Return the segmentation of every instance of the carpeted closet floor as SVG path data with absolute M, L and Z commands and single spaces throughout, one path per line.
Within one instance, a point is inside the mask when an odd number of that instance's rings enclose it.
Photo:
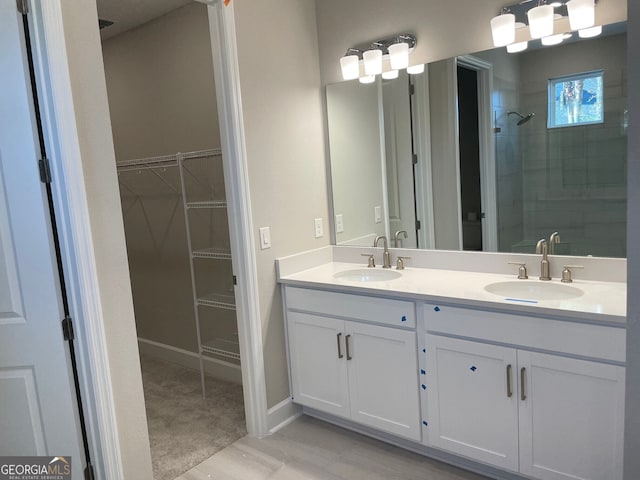
M 242 386 L 206 377 L 207 399 L 202 398 L 199 372 L 143 355 L 141 360 L 143 383 L 154 473 L 155 480 L 172 480 L 231 444 L 246 434 Z

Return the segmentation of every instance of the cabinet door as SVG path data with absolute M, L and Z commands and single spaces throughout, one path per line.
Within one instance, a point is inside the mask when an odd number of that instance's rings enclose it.
M 346 321 L 346 329 L 349 355 L 347 359 L 351 405 L 351 418 L 355 421 L 399 436 L 420 441 L 420 420 L 416 333 L 415 332 Z
M 425 381 L 427 396 L 427 444 L 503 468 L 518 471 L 518 413 L 516 371 L 516 350 L 509 348 L 426 334 L 426 372 Z
M 304 405 L 336 415 L 345 417 L 349 416 L 348 386 L 344 337 L 344 321 L 328 317 L 322 317 L 294 312 L 288 312 L 288 329 L 293 397 L 295 402 Z
M 622 479 L 622 465 L 624 414 L 624 368 L 615 366 L 531 352 L 518 351 L 519 368 L 525 368 L 525 401 L 520 400 L 520 467 L 522 473 L 544 480 L 555 480 L 564 479 L 615 480 Z

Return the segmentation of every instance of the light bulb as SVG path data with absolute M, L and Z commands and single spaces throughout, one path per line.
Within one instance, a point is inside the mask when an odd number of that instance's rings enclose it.
M 370 75 L 368 76 L 364 76 L 359 78 L 359 82 L 363 84 L 369 84 L 374 82 L 375 80 L 375 75 Z
M 382 51 L 378 49 L 374 49 L 363 52 L 363 57 L 365 73 L 367 76 L 380 74 L 382 71 Z
M 404 69 L 408 67 L 409 46 L 407 43 L 401 42 L 393 44 L 388 47 L 390 63 L 392 69 L 397 70 Z
M 340 62 L 342 74 L 344 80 L 350 80 L 355 79 L 359 77 L 359 57 L 356 55 L 346 55 L 341 58 Z
M 594 26 L 595 22 L 595 4 L 594 0 L 571 0 L 566 3 L 570 24 L 571 30 L 576 30 L 585 29 Z
M 527 13 L 529 24 L 530 34 L 533 39 L 541 38 L 549 36 L 553 34 L 554 8 L 550 5 L 541 5 L 530 9 Z
M 506 14 L 502 14 L 492 18 L 490 22 L 491 26 L 493 42 L 495 47 L 505 46 L 514 42 L 515 40 L 515 15 L 508 13 Z

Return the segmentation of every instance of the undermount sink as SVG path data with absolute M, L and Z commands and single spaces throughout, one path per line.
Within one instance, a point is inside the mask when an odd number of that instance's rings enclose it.
M 494 283 L 487 285 L 484 289 L 489 293 L 503 297 L 507 300 L 517 301 L 532 302 L 548 300 L 561 300 L 580 297 L 584 293 L 581 289 L 559 283 L 547 283 L 540 281 L 523 281 L 519 280 Z
M 357 282 L 376 282 L 392 280 L 401 277 L 401 273 L 396 271 L 387 269 L 365 268 L 357 269 L 348 270 L 336 273 L 332 276 L 335 278 L 341 280 Z

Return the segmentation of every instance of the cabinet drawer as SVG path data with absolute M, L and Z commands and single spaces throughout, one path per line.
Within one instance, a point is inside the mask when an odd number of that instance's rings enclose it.
M 492 342 L 558 352 L 568 354 L 624 363 L 626 359 L 626 329 L 611 326 L 591 324 L 486 311 L 442 305 L 426 304 L 424 311 L 425 330 L 430 333 L 453 335 Z
M 415 312 L 415 306 L 413 302 L 385 298 L 339 293 L 285 286 L 286 308 L 330 316 L 377 323 L 387 325 L 413 329 L 416 325 Z

